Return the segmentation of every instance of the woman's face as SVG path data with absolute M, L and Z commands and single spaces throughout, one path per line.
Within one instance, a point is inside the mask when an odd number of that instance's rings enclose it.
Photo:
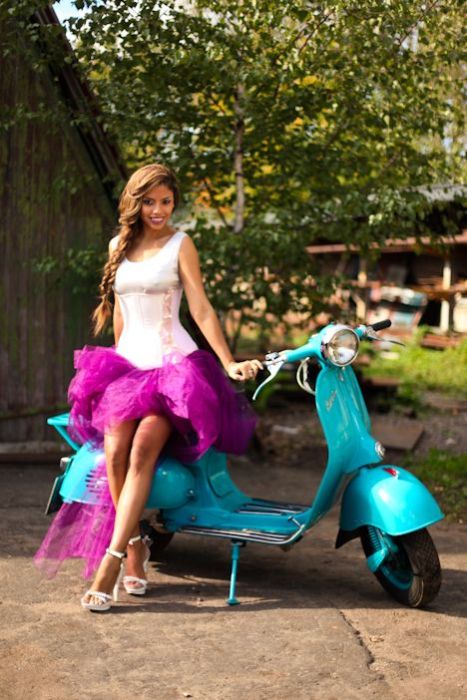
M 143 197 L 140 215 L 145 229 L 156 232 L 162 231 L 168 223 L 174 208 L 174 196 L 172 191 L 165 185 L 158 185 L 147 191 Z

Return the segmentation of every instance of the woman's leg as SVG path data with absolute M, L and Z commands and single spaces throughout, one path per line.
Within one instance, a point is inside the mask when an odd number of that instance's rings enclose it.
M 123 422 L 115 426 L 104 434 L 104 447 L 106 463 L 106 468 L 110 493 L 116 510 L 120 494 L 124 484 L 129 464 L 129 457 L 133 438 L 137 428 L 139 420 L 135 419 L 130 421 Z M 137 524 L 131 536 L 133 537 L 139 535 L 139 524 Z
M 119 551 L 125 551 L 129 539 L 135 531 L 148 498 L 156 461 L 171 432 L 171 425 L 168 419 L 163 416 L 153 415 L 141 419 L 134 435 L 129 458 L 129 465 L 125 480 L 117 504 L 115 525 L 110 548 Z M 107 556 L 102 559 L 91 589 L 110 593 L 118 574 L 120 563 L 118 558 Z
M 170 433 L 171 427 L 166 418 L 155 415 L 143 419 L 144 424 L 139 426 L 134 439 L 130 454 L 128 479 L 138 477 L 138 473 L 142 469 L 141 476 L 149 479 L 143 488 L 145 494 L 140 505 L 140 512 L 134 529 L 129 536 L 132 537 L 139 534 L 139 522 L 146 503 L 153 477 L 155 464 L 162 448 Z M 143 562 L 147 553 L 146 547 L 141 540 L 133 545 L 127 547 L 126 574 L 140 578 L 146 578 Z M 155 435 L 159 430 L 163 431 L 167 429 L 166 435 L 162 444 Z M 137 582 L 128 582 L 127 586 L 141 587 Z M 115 524 L 117 529 L 118 513 Z M 126 495 L 129 491 L 125 490 Z M 139 489 L 135 490 L 139 493 Z
M 129 463 L 129 457 L 133 438 L 138 426 L 138 420 L 132 420 L 121 423 L 117 425 L 104 435 L 104 447 L 109 488 L 113 503 L 116 508 L 125 479 Z

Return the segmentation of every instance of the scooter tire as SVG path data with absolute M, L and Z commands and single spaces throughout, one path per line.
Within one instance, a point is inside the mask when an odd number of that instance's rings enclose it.
M 140 523 L 140 528 L 143 535 L 148 535 L 152 541 L 150 548 L 151 552 L 150 557 L 150 561 L 157 561 L 160 559 L 160 555 L 168 546 L 173 538 L 175 533 L 171 532 L 163 532 L 155 528 L 146 520 L 142 520 Z
M 437 551 L 432 539 L 425 527 L 417 531 L 394 538 L 384 533 L 384 537 L 392 539 L 399 549 L 399 553 L 385 561 L 374 573 L 382 587 L 397 601 L 412 608 L 421 608 L 426 606 L 435 599 L 440 589 L 442 579 L 441 574 L 441 568 Z M 375 549 L 369 527 L 364 527 L 361 533 L 361 543 L 366 556 L 370 556 Z

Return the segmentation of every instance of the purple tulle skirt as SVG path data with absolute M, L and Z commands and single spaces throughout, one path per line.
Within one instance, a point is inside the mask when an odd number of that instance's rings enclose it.
M 256 425 L 256 417 L 244 395 L 236 392 L 211 354 L 200 349 L 186 356 L 176 353 L 166 356 L 162 366 L 152 369 L 139 369 L 112 348 L 100 346 L 86 346 L 81 350 L 75 350 L 75 367 L 77 371 L 69 386 L 68 399 L 71 406 L 68 430 L 71 437 L 78 443 L 89 443 L 94 449 L 103 449 L 104 434 L 120 423 L 153 414 L 165 415 L 174 427 L 162 454 L 169 455 L 188 463 L 196 461 L 212 446 L 223 452 L 240 454 L 246 451 Z M 91 578 L 111 540 L 115 517 L 115 511 L 108 486 L 105 463 L 103 458 L 89 476 L 87 488 L 92 490 L 95 505 L 80 502 L 64 503 L 56 514 L 39 549 L 34 557 L 34 562 L 47 578 L 53 577 L 64 560 L 75 557 L 84 559 L 83 578 Z

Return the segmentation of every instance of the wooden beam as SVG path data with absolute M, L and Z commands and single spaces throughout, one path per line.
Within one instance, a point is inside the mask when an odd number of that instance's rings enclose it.
M 412 237 L 405 239 L 387 239 L 383 245 L 376 243 L 370 244 L 369 248 L 373 250 L 380 250 L 381 253 L 386 252 L 395 253 L 409 250 L 418 245 L 430 247 L 430 253 L 435 254 L 439 254 L 432 248 L 433 244 L 433 240 L 428 237 L 423 237 L 419 239 Z M 307 252 L 313 255 L 352 252 L 359 252 L 360 248 L 354 244 L 348 245 L 341 243 L 329 244 L 311 245 L 306 247 Z M 439 238 L 439 243 L 450 246 L 467 244 L 467 229 L 461 233 L 451 237 L 443 237 Z
M 451 312 L 451 303 L 449 298 L 441 300 L 440 328 L 443 333 L 449 332 Z M 442 286 L 443 290 L 447 291 L 450 289 L 452 281 L 452 273 L 451 256 L 449 255 L 444 259 L 443 272 L 443 277 Z

